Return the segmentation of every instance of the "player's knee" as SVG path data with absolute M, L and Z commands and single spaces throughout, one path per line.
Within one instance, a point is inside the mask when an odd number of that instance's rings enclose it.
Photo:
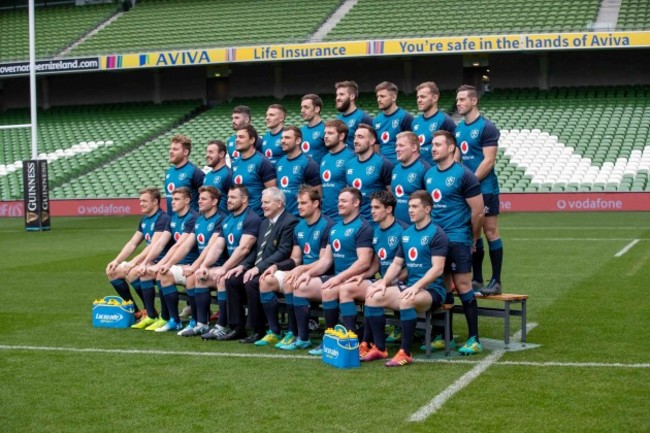
M 263 280 L 261 280 L 259 286 L 260 292 L 266 293 L 269 292 L 276 291 L 278 290 L 278 286 L 277 282 L 274 277 L 268 277 Z

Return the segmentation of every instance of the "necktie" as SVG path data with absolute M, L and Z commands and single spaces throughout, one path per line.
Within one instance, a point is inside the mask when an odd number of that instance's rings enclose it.
M 273 229 L 274 223 L 270 222 L 268 226 L 266 231 L 263 236 L 263 240 L 258 250 L 255 262 L 255 266 L 256 265 L 262 260 L 263 252 L 264 250 L 271 233 Z

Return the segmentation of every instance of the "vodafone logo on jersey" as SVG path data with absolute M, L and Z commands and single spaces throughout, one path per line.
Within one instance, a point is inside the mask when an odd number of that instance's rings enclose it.
M 228 243 L 232 245 L 234 242 L 234 236 L 231 232 L 227 237 Z
M 325 170 L 322 175 L 322 177 L 323 181 L 328 182 L 331 180 L 331 171 L 329 170 Z
M 335 239 L 332 244 L 332 246 L 335 252 L 339 252 L 341 248 L 341 243 L 339 239 Z
M 355 188 L 360 190 L 361 189 L 363 185 L 362 181 L 358 178 L 355 178 L 352 183 L 352 186 Z
M 309 243 L 306 243 L 303 249 L 303 253 L 306 254 L 306 255 L 311 253 L 311 247 Z
M 152 241 L 151 240 L 151 236 L 148 232 L 146 235 L 145 233 L 145 240 L 148 242 Z
M 236 184 L 241 184 L 243 183 L 243 179 L 242 175 L 237 175 L 236 177 L 235 175 L 234 182 Z
M 167 191 L 168 193 L 172 193 L 175 189 L 175 184 L 172 182 L 167 185 Z
M 380 248 L 377 254 L 378 258 L 381 260 L 385 260 L 387 257 L 387 252 L 385 248 Z
M 235 150 L 232 155 L 234 159 L 235 158 L 239 158 L 240 154 L 239 151 Z
M 197 240 L 200 244 L 204 244 L 205 242 L 205 237 L 203 233 L 201 233 L 197 236 Z
M 467 154 L 468 150 L 469 150 L 469 146 L 467 142 L 468 141 L 463 141 L 460 145 L 460 149 L 463 154 Z
M 413 261 L 417 260 L 418 256 L 418 252 L 416 248 L 415 247 L 411 247 L 408 251 L 408 258 L 412 261 Z
M 308 152 L 310 149 L 310 143 L 308 141 L 304 141 L 301 145 L 301 147 L 303 152 Z
M 419 143 L 421 146 L 425 144 L 425 135 L 421 134 L 418 137 Z
M 280 181 L 280 185 L 285 188 L 289 185 L 289 178 L 287 176 L 283 176 Z
M 390 135 L 388 131 L 384 131 L 381 135 L 381 137 L 380 137 L 383 143 L 387 143 L 390 139 Z
M 431 195 L 434 202 L 437 203 L 442 199 L 442 195 L 441 191 L 437 188 L 435 189 L 434 189 Z
M 176 232 L 174 235 L 174 240 L 177 241 L 179 240 L 181 236 L 180 233 Z
M 397 185 L 395 188 L 395 193 L 396 197 L 402 197 L 404 194 L 404 189 L 401 185 Z
M 267 149 L 265 152 L 265 156 L 268 158 L 271 158 L 273 155 L 273 153 L 271 149 Z

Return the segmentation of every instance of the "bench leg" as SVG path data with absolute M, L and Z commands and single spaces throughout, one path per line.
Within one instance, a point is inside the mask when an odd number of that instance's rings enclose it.
M 447 358 L 450 354 L 450 350 L 451 350 L 450 346 L 451 334 L 450 336 L 451 330 L 451 318 L 452 310 L 445 310 L 445 324 L 444 328 L 445 350 L 445 355 Z
M 504 319 L 505 323 L 504 330 L 504 335 L 505 349 L 508 349 L 510 338 L 510 301 L 505 301 L 505 315 Z
M 526 347 L 527 329 L 526 308 L 526 299 L 522 300 L 521 305 L 522 328 L 521 332 L 522 338 L 521 337 L 522 346 Z
M 432 321 L 432 311 L 427 311 L 425 319 L 425 337 L 426 353 L 426 357 L 430 359 L 432 353 L 431 344 Z

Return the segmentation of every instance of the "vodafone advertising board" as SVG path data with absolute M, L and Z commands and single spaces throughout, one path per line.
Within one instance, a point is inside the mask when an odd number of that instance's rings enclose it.
M 640 211 L 650 211 L 650 192 L 648 193 L 514 193 L 500 195 L 500 212 L 593 212 Z M 100 199 L 50 200 L 50 210 L 52 216 L 109 216 L 140 215 L 138 198 L 129 199 Z M 0 217 L 24 217 L 24 202 L 20 201 L 0 201 Z M 163 210 L 167 207 L 163 199 Z

